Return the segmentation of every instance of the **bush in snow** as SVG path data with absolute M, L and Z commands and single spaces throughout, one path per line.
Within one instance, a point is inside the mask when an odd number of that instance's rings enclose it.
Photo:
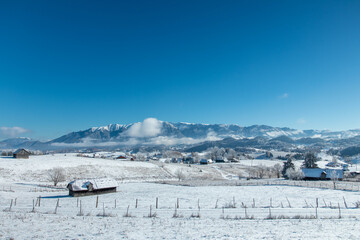
M 304 174 L 303 173 L 301 170 L 297 170 L 290 168 L 286 171 L 286 175 L 288 179 L 293 180 L 300 180 L 304 178 Z

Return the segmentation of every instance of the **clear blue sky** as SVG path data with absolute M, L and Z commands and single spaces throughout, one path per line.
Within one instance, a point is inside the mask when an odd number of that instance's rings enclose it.
M 176 122 L 233 123 L 243 125 L 261 124 L 302 129 L 329 129 L 334 130 L 360 128 L 360 1 L 267 1 L 208 1 L 23 1 L 9 0 L 0 2 L 0 126 L 4 130 L 0 140 L 6 134 L 5 127 L 20 127 L 31 131 L 19 135 L 50 139 L 72 131 L 115 123 L 126 124 L 141 121 L 147 117 Z

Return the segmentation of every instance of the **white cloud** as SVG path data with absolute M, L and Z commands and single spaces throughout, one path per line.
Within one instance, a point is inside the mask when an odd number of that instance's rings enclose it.
M 205 138 L 198 138 L 198 139 L 187 137 L 180 138 L 172 137 L 160 136 L 152 138 L 151 138 L 147 141 L 142 143 L 142 144 L 147 145 L 164 145 L 168 146 L 182 144 L 188 145 L 189 144 L 194 144 L 203 142 L 208 141 L 214 141 L 221 140 L 223 139 L 217 136 L 216 136 L 215 132 L 211 131 L 210 131 Z
M 206 140 L 207 141 L 214 141 L 221 140 L 221 138 L 219 138 L 213 130 L 210 130 L 207 135 Z
M 161 132 L 162 124 L 163 123 L 155 118 L 148 118 L 143 121 L 144 122 L 139 122 L 132 125 L 127 131 L 127 135 L 131 137 L 154 137 L 160 134 Z
M 285 93 L 280 96 L 278 97 L 281 99 L 285 99 L 289 97 L 289 94 L 287 93 Z
M 162 145 L 169 146 L 181 144 L 185 144 L 186 145 L 199 143 L 207 141 L 214 141 L 221 140 L 223 138 L 217 137 L 215 133 L 210 131 L 205 138 L 200 138 L 198 139 L 187 137 L 180 138 L 163 136 L 158 136 L 141 140 L 138 138 L 131 138 L 126 141 L 116 142 L 118 141 L 99 142 L 99 140 L 88 138 L 84 138 L 82 142 L 78 143 L 52 143 L 52 146 L 61 147 L 103 147 L 126 146 L 132 146 L 140 144 L 141 145 Z
M 15 137 L 22 134 L 30 132 L 30 130 L 20 127 L 16 127 L 17 126 L 13 127 L 0 127 L 0 136 L 5 137 Z

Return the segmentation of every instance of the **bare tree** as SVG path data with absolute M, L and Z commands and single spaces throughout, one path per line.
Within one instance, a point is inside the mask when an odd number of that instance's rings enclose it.
M 333 169 L 330 173 L 330 178 L 333 183 L 333 189 L 336 189 L 336 184 L 339 179 L 339 175 L 336 170 Z
M 288 179 L 293 180 L 300 180 L 304 178 L 304 175 L 302 171 L 301 170 L 297 170 L 290 168 L 288 168 L 286 172 L 286 177 L 287 175 Z
M 59 167 L 56 167 L 48 171 L 47 176 L 48 174 L 48 180 L 54 183 L 54 186 L 57 186 L 58 183 L 66 180 L 65 171 L 63 168 Z
M 192 152 L 192 156 L 194 160 L 194 163 L 199 163 L 201 158 L 198 153 L 199 152 Z
M 223 159 L 225 157 L 225 153 L 226 153 L 224 148 L 223 148 L 214 147 L 209 149 L 209 159 L 210 157 L 213 161 L 219 159 Z
M 335 165 L 338 164 L 338 157 L 337 156 L 333 156 L 332 159 L 332 161 Z
M 273 167 L 266 167 L 266 173 L 268 177 L 268 178 L 272 178 L 273 174 L 274 176 L 274 171 Z
M 277 177 L 278 178 L 280 178 L 282 169 L 284 167 L 280 166 L 282 165 L 278 163 L 273 166 L 273 170 Z
M 237 154 L 235 150 L 230 148 L 227 148 L 226 151 L 226 155 L 225 155 L 228 160 L 234 160 L 236 158 L 236 154 Z
M 178 169 L 175 171 L 175 176 L 177 177 L 179 181 L 184 180 L 186 177 L 182 170 Z
M 264 165 L 260 165 L 257 167 L 257 171 L 258 177 L 262 179 L 262 177 L 263 179 L 266 173 L 267 169 Z
M 146 157 L 147 158 L 145 154 L 143 153 L 137 153 L 136 156 L 136 160 L 139 161 L 146 161 Z
M 168 158 L 181 158 L 182 156 L 182 154 L 180 152 L 176 151 L 168 150 L 170 151 L 166 151 L 163 153 L 163 157 Z
M 257 173 L 257 170 L 255 168 L 251 167 L 252 168 L 249 168 L 245 170 L 248 174 L 249 178 L 255 178 Z

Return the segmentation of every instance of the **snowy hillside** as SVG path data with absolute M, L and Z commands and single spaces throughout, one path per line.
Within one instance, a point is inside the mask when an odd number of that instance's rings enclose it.
M 125 161 L 86 157 L 80 157 L 73 154 L 57 154 L 53 155 L 32 156 L 28 159 L 16 159 L 5 157 L 0 157 L 0 219 L 0 239 L 7 239 L 227 239 L 324 239 L 358 239 L 360 235 L 358 230 L 359 210 L 357 206 L 359 199 L 359 183 L 351 183 L 352 191 L 333 190 L 325 185 L 332 186 L 332 182 L 289 182 L 282 179 L 252 180 L 228 180 L 229 176 L 234 169 L 241 169 L 250 165 L 264 164 L 269 167 L 279 162 L 271 160 L 244 160 L 238 164 L 194 165 L 190 167 L 186 164 L 166 164 L 159 162 L 143 162 Z M 77 178 L 89 178 L 92 177 L 111 177 L 116 179 L 119 184 L 117 192 L 96 196 L 70 197 L 65 187 L 68 182 Z M 60 183 L 59 187 L 53 187 L 47 178 L 47 171 L 59 166 L 65 170 L 67 180 Z M 180 168 L 190 180 L 178 182 L 175 178 L 176 173 Z M 193 182 L 194 186 L 187 185 Z M 350 185 L 344 182 L 343 186 Z

